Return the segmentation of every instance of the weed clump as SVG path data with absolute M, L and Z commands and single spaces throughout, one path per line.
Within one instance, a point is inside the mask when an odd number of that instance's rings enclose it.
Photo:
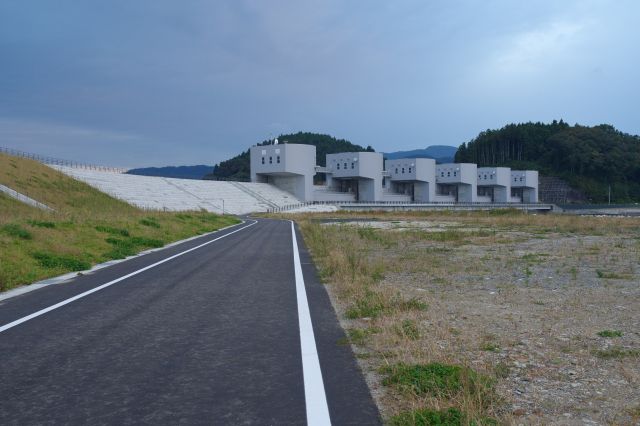
M 599 332 L 598 331 L 598 336 L 608 338 L 618 337 L 622 337 L 623 335 L 622 331 L 616 330 L 604 330 Z
M 419 396 L 428 395 L 439 397 L 452 398 L 464 391 L 471 394 L 479 394 L 492 387 L 491 381 L 487 378 L 478 374 L 469 368 L 456 365 L 437 363 L 408 365 L 403 363 L 399 363 L 394 365 L 382 368 L 382 373 L 386 374 L 383 384 L 387 386 L 394 386 L 403 391 L 409 392 Z
M 99 225 L 94 228 L 99 232 L 108 233 L 108 234 L 117 235 L 128 237 L 130 236 L 130 234 L 128 230 L 111 227 L 109 226 Z
M 27 230 L 17 224 L 4 224 L 0 229 L 4 233 L 12 237 L 19 238 L 25 240 L 31 240 L 33 237 L 31 233 Z
M 460 426 L 464 424 L 464 417 L 465 417 L 461 411 L 455 408 L 450 408 L 446 410 L 434 410 L 426 408 L 404 412 L 391 418 L 389 423 L 393 426 L 426 426 L 430 425 L 447 426 Z
M 110 237 L 104 241 L 112 245 L 112 248 L 105 256 L 112 259 L 122 259 L 137 254 L 141 248 L 154 248 L 161 247 L 165 244 L 162 240 L 143 237 L 134 237 L 122 239 L 118 238 Z
M 384 311 L 388 309 L 388 304 L 383 295 L 369 290 L 364 293 L 365 295 L 355 300 L 351 307 L 346 312 L 346 317 L 350 319 L 365 318 L 375 318 L 383 314 Z
M 427 309 L 428 305 L 415 298 L 403 299 L 398 295 L 390 297 L 378 292 L 367 289 L 362 296 L 355 299 L 351 306 L 347 309 L 345 314 L 348 319 L 366 318 L 376 318 L 388 312 L 399 311 L 423 311 Z
M 355 345 L 363 345 L 366 341 L 369 336 L 373 334 L 379 333 L 381 330 L 375 327 L 369 328 L 352 328 L 347 330 L 347 342 L 350 342 Z
M 622 275 L 612 272 L 605 271 L 598 269 L 596 272 L 598 278 L 609 279 L 623 279 L 626 278 Z
M 139 223 L 145 226 L 156 228 L 160 228 L 161 227 L 160 225 L 155 218 L 151 217 L 147 217 L 147 218 L 140 219 Z
M 201 222 L 206 223 L 216 223 L 220 220 L 220 216 L 213 213 L 202 211 L 198 217 Z M 190 215 L 186 215 L 184 216 L 191 217 Z
M 500 350 L 500 346 L 498 344 L 491 342 L 487 342 L 483 344 L 482 343 L 481 348 L 482 350 L 492 352 L 497 352 Z
M 613 359 L 632 358 L 636 358 L 640 357 L 640 350 L 636 349 L 628 349 L 616 346 L 610 348 L 601 350 L 596 350 L 592 352 L 595 356 L 604 359 Z
M 452 407 L 444 410 L 436 410 L 425 408 L 403 412 L 395 416 L 390 419 L 390 425 L 395 426 L 461 426 L 465 425 L 482 426 L 491 426 L 499 424 L 495 419 L 484 417 L 478 420 L 472 420 L 467 414 L 456 408 Z
M 371 227 L 359 227 L 357 230 L 358 236 L 362 239 L 374 242 L 379 244 L 387 248 L 392 246 L 396 243 L 387 236 Z
M 519 210 L 514 208 L 503 208 L 499 209 L 492 209 L 487 211 L 488 216 L 522 216 L 527 214 L 522 210 Z
M 398 295 L 393 300 L 393 304 L 401 311 L 426 311 L 429 305 L 421 301 L 414 297 L 407 299 L 401 299 Z
M 28 222 L 31 226 L 44 228 L 48 228 L 51 229 L 56 227 L 55 223 L 50 221 L 49 221 L 29 220 Z
M 494 370 L 496 377 L 501 378 L 505 378 L 509 377 L 511 370 L 511 369 L 508 364 L 500 362 L 495 365 Z
M 156 248 L 163 247 L 165 244 L 163 240 L 151 238 L 141 237 L 131 237 L 130 241 L 133 245 L 149 248 Z
M 54 254 L 45 252 L 36 252 L 31 255 L 42 267 L 51 269 L 60 268 L 72 271 L 80 271 L 89 269 L 91 266 L 89 262 L 67 255 Z
M 408 319 L 404 319 L 398 328 L 397 331 L 399 335 L 405 337 L 410 340 L 416 340 L 420 338 L 421 334 L 419 329 L 415 321 Z

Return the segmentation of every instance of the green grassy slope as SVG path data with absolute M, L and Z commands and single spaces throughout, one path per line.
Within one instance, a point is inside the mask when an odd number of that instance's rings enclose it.
M 113 259 L 123 258 L 149 248 L 158 247 L 170 242 L 215 230 L 239 222 L 237 218 L 202 212 L 150 212 L 138 209 L 39 163 L 30 160 L 0 155 L 0 183 L 18 191 L 55 209 L 53 213 L 39 210 L 0 193 L 0 291 L 72 271 L 88 269 L 91 265 Z

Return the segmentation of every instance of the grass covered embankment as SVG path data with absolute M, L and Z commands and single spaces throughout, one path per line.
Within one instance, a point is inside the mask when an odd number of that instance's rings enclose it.
M 27 205 L 0 193 L 0 291 L 5 291 L 14 287 L 68 272 L 88 269 L 92 265 L 114 259 L 120 259 L 147 249 L 162 246 L 170 242 L 205 233 L 239 222 L 237 218 L 202 212 L 150 212 L 139 209 L 114 198 L 35 161 L 0 154 L 0 183 L 51 207 L 56 212 L 47 212 Z

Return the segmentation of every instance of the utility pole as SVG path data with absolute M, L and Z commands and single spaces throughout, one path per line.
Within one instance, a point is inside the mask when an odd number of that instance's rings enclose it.
M 611 202 L 611 186 L 609 183 L 608 188 L 608 203 L 610 206 Z

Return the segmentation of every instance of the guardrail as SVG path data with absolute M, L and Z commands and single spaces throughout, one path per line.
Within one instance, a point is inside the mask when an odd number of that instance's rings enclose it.
M 84 163 L 47 156 L 31 153 L 11 148 L 4 147 L 0 147 L 0 152 L 12 156 L 30 159 L 48 165 L 56 165 L 66 167 L 82 169 L 118 173 L 126 173 L 129 169 L 122 168 L 102 166 Z
M 298 208 L 314 205 L 329 205 L 351 207 L 373 208 L 377 207 L 384 208 L 391 207 L 440 208 L 494 208 L 498 209 L 503 208 L 510 208 L 522 210 L 527 210 L 532 209 L 553 211 L 553 205 L 545 203 L 497 203 L 475 202 L 465 202 L 459 203 L 442 201 L 438 202 L 421 203 L 402 201 L 359 202 L 357 201 L 339 201 L 335 202 L 327 201 L 313 201 L 301 203 L 293 204 L 267 210 L 272 213 L 294 210 Z

